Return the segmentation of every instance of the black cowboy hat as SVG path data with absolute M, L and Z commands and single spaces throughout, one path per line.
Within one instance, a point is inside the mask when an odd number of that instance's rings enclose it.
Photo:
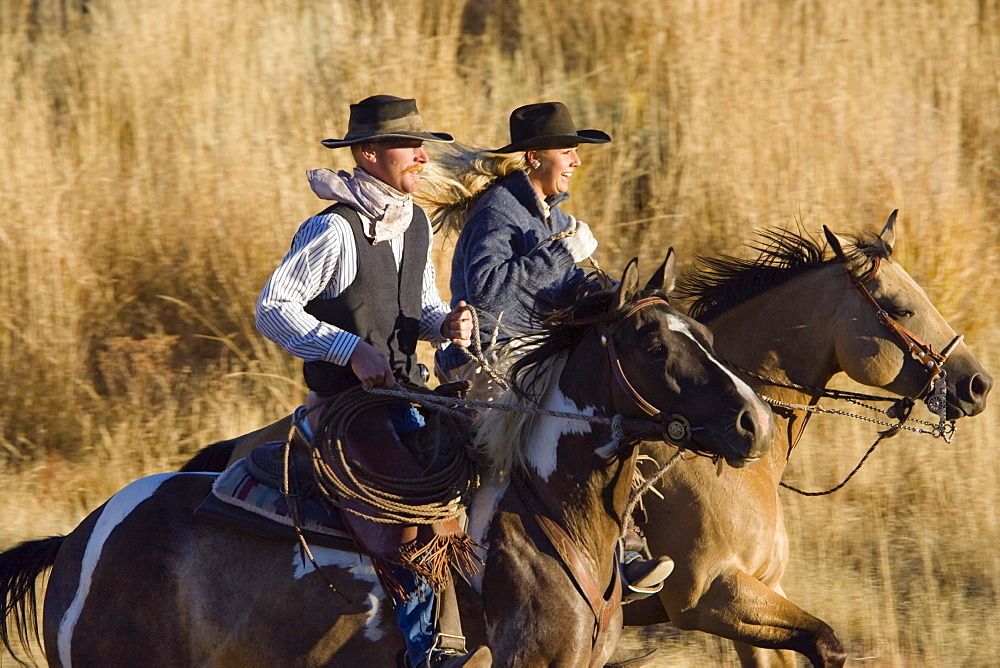
M 602 131 L 590 129 L 577 130 L 565 105 L 559 102 L 545 102 L 526 105 L 514 110 L 510 117 L 510 127 L 511 143 L 493 152 L 500 153 L 511 153 L 536 149 L 561 148 L 586 143 L 606 143 L 611 141 L 610 136 Z
M 325 139 L 320 142 L 328 148 L 339 148 L 369 142 L 381 141 L 389 139 L 416 139 L 435 142 L 453 142 L 455 137 L 446 133 L 426 131 L 414 99 L 404 99 L 388 95 L 375 95 L 367 98 L 356 104 L 351 104 L 348 131 L 343 139 Z

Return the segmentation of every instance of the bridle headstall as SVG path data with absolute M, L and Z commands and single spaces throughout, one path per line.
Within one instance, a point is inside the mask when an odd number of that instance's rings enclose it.
M 865 300 L 872 306 L 879 321 L 897 336 L 906 351 L 930 372 L 930 378 L 922 390 L 911 399 L 915 401 L 923 400 L 931 412 L 938 416 L 944 424 L 947 404 L 946 372 L 943 367 L 950 355 L 963 339 L 965 335 L 956 335 L 940 353 L 935 352 L 930 344 L 925 342 L 896 320 L 891 314 L 880 306 L 865 284 L 876 276 L 880 267 L 880 258 L 875 258 L 871 269 L 861 278 L 848 268 L 847 273 L 854 287 Z
M 602 323 L 599 328 L 601 346 L 606 350 L 612 376 L 621 390 L 644 412 L 655 422 L 665 426 L 663 436 L 666 441 L 675 446 L 682 446 L 690 441 L 691 427 L 687 419 L 677 414 L 666 415 L 643 397 L 629 381 L 624 372 L 614 341 L 614 334 L 621 324 L 646 307 L 660 304 L 667 305 L 667 301 L 663 297 L 653 296 L 636 301 L 622 319 L 613 324 Z
M 874 258 L 871 268 L 860 277 L 846 267 L 845 271 L 853 287 L 874 310 L 878 321 L 896 335 L 907 352 L 931 373 L 925 387 L 913 397 L 893 399 L 837 390 L 809 387 L 793 383 L 781 383 L 744 369 L 733 367 L 771 385 L 806 391 L 814 395 L 846 400 L 868 408 L 862 401 L 893 401 L 893 406 L 882 412 L 899 422 L 894 424 L 842 411 L 821 408 L 815 405 L 798 405 L 772 399 L 761 395 L 769 404 L 795 410 L 845 415 L 889 427 L 883 431 L 847 477 L 834 487 L 820 492 L 807 492 L 780 481 L 780 486 L 806 496 L 820 496 L 830 494 L 844 487 L 859 470 L 881 441 L 903 429 L 942 438 L 950 444 L 955 431 L 954 421 L 947 421 L 947 392 L 945 364 L 949 356 L 963 339 L 964 335 L 956 335 L 940 353 L 934 351 L 931 345 L 925 342 L 900 323 L 878 303 L 866 285 L 877 274 L 880 267 L 880 258 Z M 909 414 L 915 401 L 924 401 L 928 409 L 938 417 L 937 424 L 911 418 Z M 908 426 L 904 424 L 909 419 L 934 427 L 930 430 Z

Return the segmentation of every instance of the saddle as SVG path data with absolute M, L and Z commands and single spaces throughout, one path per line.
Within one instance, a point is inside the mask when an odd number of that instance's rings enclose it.
M 457 455 L 468 469 L 467 450 L 472 432 L 456 433 L 456 424 L 430 419 L 427 427 L 400 426 L 383 401 L 381 406 L 363 405 L 340 430 L 322 427 L 315 438 L 303 434 L 304 428 L 294 429 L 292 443 L 267 443 L 257 448 L 218 477 L 210 494 L 195 511 L 199 516 L 261 535 L 299 541 L 300 532 L 308 543 L 367 553 L 386 591 L 403 600 L 410 595 L 393 574 L 393 567 L 402 566 L 440 592 L 450 584 L 450 566 L 472 572 L 478 567 L 475 546 L 454 517 L 431 522 L 406 522 L 406 508 L 426 502 L 420 484 L 454 471 Z M 404 485 L 397 497 L 393 489 L 385 506 L 381 489 L 376 489 L 373 506 L 353 494 L 352 486 L 369 476 L 377 482 L 414 483 L 412 492 Z M 425 416 L 412 414 L 407 403 L 395 402 L 410 421 L 425 422 Z M 462 487 L 453 497 L 472 489 L 475 473 L 473 469 Z M 447 432 L 445 439 L 460 451 L 442 451 L 442 431 Z M 296 416 L 297 423 L 306 427 L 301 413 Z M 339 416 L 331 415 L 335 426 Z

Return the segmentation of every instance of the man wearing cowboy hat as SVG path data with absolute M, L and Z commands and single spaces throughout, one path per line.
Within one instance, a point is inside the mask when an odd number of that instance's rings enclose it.
M 261 333 L 301 359 L 312 405 L 353 387 L 393 387 L 398 381 L 423 385 L 423 372 L 416 358 L 417 339 L 463 347 L 470 345 L 471 318 L 460 302 L 453 311 L 439 298 L 431 256 L 431 226 L 425 213 L 412 200 L 428 158 L 422 142 L 453 142 L 450 134 L 426 131 L 414 100 L 379 94 L 351 105 L 348 131 L 343 139 L 322 140 L 327 148 L 350 147 L 357 166 L 351 173 L 320 169 L 307 172 L 311 187 L 318 196 L 335 204 L 301 224 L 289 251 L 263 289 L 257 304 L 256 323 Z M 461 654 L 461 643 L 448 645 L 460 632 L 438 633 L 433 612 L 438 598 L 427 585 L 401 571 L 397 579 L 407 596 L 393 596 L 398 621 L 406 639 L 408 661 L 413 665 L 490 666 L 489 649 L 482 647 L 472 654 Z M 401 402 L 402 411 L 393 410 L 390 441 L 422 421 L 409 404 Z M 392 456 L 383 463 L 395 475 L 407 466 Z
M 318 197 L 337 203 L 305 222 L 296 233 L 292 247 L 263 290 L 257 304 L 257 327 L 264 335 L 305 361 L 304 376 L 311 391 L 330 396 L 359 382 L 366 387 L 392 387 L 396 378 L 421 382 L 415 351 L 417 338 L 439 343 L 450 340 L 458 346 L 468 345 L 471 329 L 469 315 L 459 307 L 451 311 L 436 292 L 434 268 L 429 254 L 431 230 L 425 213 L 411 201 L 428 157 L 422 146 L 423 141 L 452 142 L 451 134 L 426 132 L 414 101 L 379 94 L 352 105 L 348 132 L 343 139 L 322 141 L 327 148 L 351 147 L 357 166 L 351 174 L 323 169 L 308 171 L 309 183 Z

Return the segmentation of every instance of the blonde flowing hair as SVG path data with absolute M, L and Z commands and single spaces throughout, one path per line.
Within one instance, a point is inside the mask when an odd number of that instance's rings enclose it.
M 444 232 L 445 237 L 459 234 L 471 210 L 482 195 L 499 179 L 518 169 L 525 169 L 527 165 L 524 153 L 500 154 L 487 150 L 455 143 L 428 145 L 431 161 L 423 168 L 421 189 L 413 197 L 427 213 L 436 231 Z

